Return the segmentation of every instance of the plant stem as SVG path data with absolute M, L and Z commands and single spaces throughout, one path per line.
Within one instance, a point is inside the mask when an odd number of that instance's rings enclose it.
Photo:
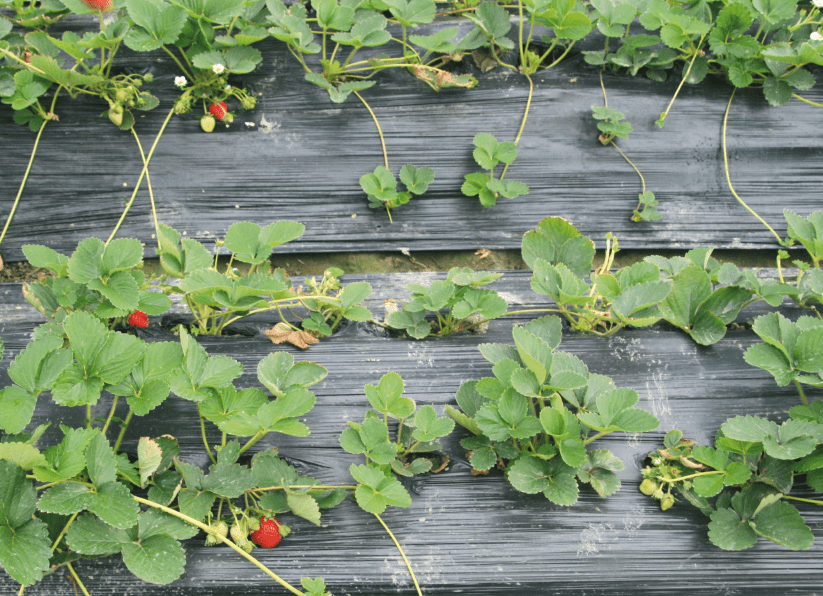
M 268 433 L 266 432 L 257 432 L 239 451 L 240 455 L 241 454 L 248 450 L 252 446 L 261 439 Z
M 115 455 L 119 449 L 119 448 L 124 437 L 129 424 L 134 414 L 133 410 L 130 409 L 124 422 L 120 432 L 113 448 Z
M 415 587 L 417 591 L 418 596 L 422 596 L 421 590 L 411 565 L 404 552 L 401 546 L 391 531 L 382 519 L 377 513 L 372 514 L 377 518 L 396 546 L 402 557 L 409 571 Z
M 199 528 L 205 532 L 215 537 L 252 563 L 290 592 L 299 596 L 305 596 L 305 594 L 281 578 L 256 559 L 244 551 L 233 542 L 218 534 L 210 527 L 192 518 L 166 506 L 133 495 L 133 499 L 139 503 L 155 508 L 159 509 L 186 522 Z
M 805 406 L 808 406 L 808 402 L 802 387 L 801 383 L 795 378 L 795 381 L 798 391 Z
M 54 542 L 51 548 L 52 552 L 53 552 L 60 542 L 70 526 L 79 514 L 81 512 L 75 512 L 69 519 Z
M 823 107 L 823 104 L 817 103 L 809 100 L 797 94 L 793 93 L 792 92 L 792 97 L 796 98 L 808 104 L 818 107 Z
M 789 499 L 793 500 L 812 504 L 820 506 L 823 506 L 823 500 L 817 500 L 795 497 L 788 495 L 783 495 L 782 499 L 783 498 Z
M 379 135 L 384 159 L 384 164 L 387 170 L 389 169 L 389 165 L 386 146 L 382 129 L 374 112 L 370 106 L 365 100 L 357 91 L 352 91 L 364 105 L 371 115 L 376 126 Z M 387 214 L 391 223 L 393 223 L 390 207 L 386 206 Z
M 357 91 L 353 91 L 353 92 L 363 104 L 369 112 L 372 117 L 378 132 L 381 144 L 384 160 L 384 164 L 387 169 L 389 169 L 389 165 L 386 146 L 382 129 L 374 112 L 370 106 Z
M 119 395 L 114 395 L 110 412 L 107 418 L 101 431 L 102 434 L 105 435 L 107 431 L 111 421 L 114 415 L 119 398 Z
M 85 596 L 90 596 L 82 581 L 80 579 L 78 575 L 71 564 L 72 563 L 66 563 L 66 566 L 70 572 L 72 576 L 79 586 L 81 590 Z
M 304 489 L 317 490 L 322 491 L 338 489 L 355 490 L 359 485 L 290 485 L 286 488 L 290 490 L 297 490 Z M 270 487 L 263 487 L 254 489 L 254 492 L 264 492 L 280 490 L 285 490 L 284 486 L 274 486 Z
M 730 175 L 726 140 L 727 136 L 727 122 L 730 109 L 736 88 L 732 93 L 725 112 L 722 130 L 722 146 L 724 161 L 724 165 L 727 183 L 731 192 L 738 202 L 742 205 L 759 221 L 768 228 L 768 229 L 775 237 L 780 244 L 782 239 L 768 223 L 767 223 L 741 199 L 734 189 L 731 182 Z
M 105 244 L 108 245 L 114 237 L 119 229 L 135 199 L 144 178 L 148 173 L 148 167 L 155 150 L 164 131 L 174 112 L 174 107 L 171 108 L 154 141 L 147 157 L 144 157 L 142 170 L 131 197 L 114 229 Z
M 529 82 L 529 92 L 523 118 L 517 135 L 514 141 L 515 147 L 519 143 L 526 124 L 532 100 L 534 84 L 532 78 L 528 75 L 524 75 Z M 506 164 L 500 177 L 500 180 L 503 180 L 506 174 L 510 164 Z
M 198 413 L 200 422 L 201 430 L 201 434 L 203 442 L 209 457 L 212 463 L 216 464 L 217 462 L 212 452 L 207 439 L 204 421 L 204 418 L 200 412 L 199 403 L 198 405 Z
M 1 244 L 13 218 L 17 208 L 28 179 L 42 134 L 45 127 L 49 120 L 45 118 L 40 127 L 35 140 L 27 167 L 22 180 L 15 199 L 0 236 L 0 244 Z M 58 94 L 63 87 L 59 86 L 55 92 L 50 109 L 50 113 L 54 110 Z
M 723 470 L 712 470 L 714 471 L 702 472 L 693 474 L 672 479 L 661 478 L 659 479 L 665 482 L 670 483 L 686 480 L 697 477 L 709 475 L 723 474 L 726 472 Z
M 627 162 L 637 173 L 641 180 L 642 188 L 642 192 L 645 193 L 646 191 L 646 186 L 644 178 L 642 174 L 636 166 L 614 142 L 614 140 L 609 141 L 614 147 Z
M 146 171 L 146 179 L 150 200 L 155 229 L 155 233 L 159 250 L 161 247 L 159 237 L 160 236 L 159 227 L 156 208 L 150 176 L 147 168 Z M 146 158 L 140 140 L 133 126 L 131 130 L 139 149 L 142 161 L 145 167 L 147 164 Z
M 705 37 L 705 33 L 699 41 L 695 52 L 686 71 L 683 76 L 674 94 L 665 111 L 660 116 L 658 123 L 661 128 L 681 89 L 689 75 L 695 61 L 699 54 L 699 49 Z
M 184 66 L 174 54 L 163 44 L 162 48 L 172 59 L 178 66 L 185 75 L 188 75 L 189 80 L 194 80 L 193 76 Z
M 601 437 L 607 435 L 605 434 L 609 434 L 610 431 L 603 431 L 584 441 L 584 445 L 587 445 Z

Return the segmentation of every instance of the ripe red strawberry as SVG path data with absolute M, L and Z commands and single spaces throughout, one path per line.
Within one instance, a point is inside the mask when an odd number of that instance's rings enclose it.
M 251 534 L 251 540 L 257 545 L 264 548 L 272 548 L 279 544 L 281 537 L 279 529 L 279 524 L 275 518 L 269 519 L 260 517 L 260 528 Z
M 217 120 L 222 121 L 224 120 L 228 112 L 226 102 L 222 101 L 218 103 L 212 103 L 209 107 L 209 113 L 213 115 Z
M 146 313 L 141 311 L 137 310 L 130 315 L 128 321 L 129 325 L 141 328 L 148 328 L 148 318 Z
M 85 2 L 91 9 L 103 11 L 109 11 L 112 7 L 112 0 L 84 0 Z

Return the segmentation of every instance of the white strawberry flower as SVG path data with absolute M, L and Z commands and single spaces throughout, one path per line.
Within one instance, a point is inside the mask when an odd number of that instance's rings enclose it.
M 811 33 L 810 38 L 812 41 L 823 41 L 823 35 L 817 31 L 815 31 Z
M 823 8 L 823 0 L 812 0 L 813 5 L 818 8 Z
M 225 66 L 221 64 L 217 63 L 219 64 L 215 64 L 212 66 L 212 70 L 217 74 L 222 74 L 225 70 Z
M 178 87 L 181 88 L 185 87 L 188 83 L 186 77 L 182 76 L 176 76 L 174 80 L 174 84 Z

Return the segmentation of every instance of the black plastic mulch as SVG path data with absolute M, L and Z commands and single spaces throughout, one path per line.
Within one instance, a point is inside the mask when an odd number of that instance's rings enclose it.
M 197 119 L 203 111 L 173 118 L 159 144 L 150 172 L 161 221 L 210 244 L 235 221 L 244 220 L 265 224 L 286 218 L 303 222 L 307 229 L 303 238 L 278 249 L 288 252 L 518 248 L 522 234 L 548 215 L 564 216 L 601 244 L 606 232 L 615 232 L 624 248 L 659 249 L 714 245 L 727 248 L 777 247 L 771 234 L 736 201 L 727 188 L 721 152 L 721 125 L 732 87 L 712 79 L 683 89 L 662 131 L 654 123 L 675 90 L 677 79 L 660 84 L 641 77 L 605 75 L 608 105 L 623 112 L 635 128 L 629 139 L 617 142 L 646 178 L 647 188 L 656 194 L 664 220 L 654 223 L 629 222 L 641 188 L 639 177 L 614 148 L 601 146 L 590 107 L 604 105 L 598 70 L 574 53 L 555 68 L 535 74 L 535 95 L 516 161 L 506 177 L 527 183 L 532 193 L 487 209 L 459 192 L 465 174 L 479 170 L 472 158 L 474 134 L 487 131 L 502 140 L 514 140 L 526 103 L 527 79 L 501 67 L 481 75 L 468 55 L 458 69 L 476 74 L 480 83 L 474 90 L 449 89 L 436 93 L 402 69 L 379 73 L 376 86 L 362 93 L 376 113 L 385 134 L 391 168 L 396 176 L 404 163 L 434 168 L 437 177 L 426 194 L 395 210 L 392 225 L 383 210 L 371 210 L 357 180 L 384 162 L 375 126 L 365 107 L 352 95 L 344 104 L 332 104 L 325 91 L 304 81 L 302 68 L 279 41 L 258 43 L 265 59 L 255 72 L 232 81 L 259 94 L 255 110 L 238 114 L 233 126 L 202 134 Z M 63 98 L 58 103 L 59 122 L 47 125 L 22 202 L 0 252 L 6 261 L 24 260 L 20 248 L 25 243 L 43 243 L 68 254 L 86 236 L 108 237 L 138 177 L 141 165 L 134 139 L 99 116 L 105 106 L 93 100 Z M 783 107 L 770 107 L 757 89 L 738 90 L 729 119 L 728 141 L 732 180 L 739 195 L 783 235 L 783 207 L 805 215 L 818 208 L 823 178 L 819 165 L 823 141 L 814 123 L 815 108 L 795 99 Z M 161 107 L 138 119 L 136 129 L 147 152 L 175 96 L 173 64 L 164 53 L 135 55 L 122 50 L 123 68 L 156 72 L 151 90 L 161 98 Z M 12 123 L 10 109 L 0 109 L 0 146 L 6 148 L 0 179 L 2 218 L 8 213 L 28 160 L 35 134 Z M 147 191 L 142 190 L 119 235 L 144 240 L 150 257 L 153 228 Z M 817 87 L 803 94 L 812 101 L 823 102 L 821 91 Z
M 444 472 L 404 481 L 413 498 L 409 509 L 390 508 L 383 517 L 405 549 L 426 595 L 483 594 L 502 596 L 516 593 L 577 595 L 606 594 L 813 594 L 823 581 L 820 562 L 823 515 L 814 506 L 798 505 L 819 542 L 807 551 L 793 552 L 761 539 L 755 548 L 737 553 L 714 548 L 706 536 L 707 518 L 683 503 L 665 512 L 637 490 L 645 455 L 660 446 L 665 432 L 675 427 L 704 445 L 711 441 L 718 426 L 730 416 L 748 414 L 780 419 L 800 400 L 790 387 L 778 388 L 770 374 L 745 364 L 742 352 L 757 339 L 750 330 L 732 330 L 714 347 L 699 347 L 683 334 L 661 324 L 645 330 L 626 330 L 606 340 L 567 332 L 560 348 L 580 356 L 592 371 L 612 376 L 617 385 L 637 389 L 641 406 L 662 421 L 658 432 L 602 439 L 596 446 L 610 449 L 626 463 L 620 492 L 604 500 L 586 488 L 574 507 L 557 507 L 541 497 L 516 493 L 498 471 L 474 478 L 458 440 L 467 435 L 459 429 L 444 442 L 452 462 Z M 319 403 L 305 418 L 313 433 L 307 438 L 268 437 L 254 449 L 275 446 L 300 471 L 328 484 L 349 483 L 348 467 L 362 460 L 339 449 L 338 438 L 348 420 L 361 420 L 368 406 L 362 387 L 392 370 L 404 376 L 407 396 L 442 411 L 462 382 L 492 374 L 476 346 L 488 342 L 511 343 L 512 320 L 493 321 L 488 335 L 461 334 L 447 339 L 416 341 L 387 337 L 372 324 L 353 324 L 304 352 L 271 344 L 264 336 L 200 338 L 209 354 L 226 354 L 243 362 L 246 371 L 237 387 L 256 386 L 256 363 L 271 351 L 287 349 L 299 360 L 313 360 L 329 368 L 328 378 L 314 387 Z M 295 531 L 275 549 L 253 553 L 292 584 L 304 576 L 323 576 L 333 594 L 415 594 L 400 555 L 376 520 L 348 500 L 324 514 L 321 528 L 287 514 L 279 518 Z M 167 587 L 150 586 L 134 579 L 116 556 L 75 565 L 92 595 L 247 595 L 287 593 L 228 549 L 203 547 L 201 538 L 188 541 L 186 575 Z M 133 452 L 138 438 L 171 432 L 180 440 L 184 461 L 206 466 L 194 404 L 172 397 L 146 420 L 135 420 L 123 448 Z M 6 345 L 3 370 L 25 343 L 39 315 L 22 301 L 17 285 L 0 285 L 0 334 Z M 428 283 L 435 275 L 402 274 L 378 276 L 348 276 L 347 281 L 368 280 L 375 288 L 368 305 L 379 318 L 382 298 L 405 298 L 405 283 Z M 513 273 L 494 284 L 514 308 L 545 305 L 543 298 L 529 291 L 527 273 Z M 57 422 L 81 425 L 83 413 L 57 407 L 42 395 L 34 423 L 53 422 L 42 444 L 59 435 Z M 62 569 L 25 593 L 30 596 L 74 593 Z M 154 318 L 144 337 L 149 340 L 175 340 Z M 18 587 L 4 575 L 0 579 L 0 594 L 16 594 Z M 738 318 L 741 324 L 768 309 L 752 307 Z M 92 414 L 102 415 L 110 402 L 104 398 Z M 252 332 L 274 322 L 264 320 L 247 328 Z M 220 441 L 215 429 L 209 429 L 210 441 Z M 797 316 L 796 309 L 785 308 L 784 314 Z M 812 496 L 801 484 L 799 495 Z M 0 386 L 9 382 L 3 371 Z

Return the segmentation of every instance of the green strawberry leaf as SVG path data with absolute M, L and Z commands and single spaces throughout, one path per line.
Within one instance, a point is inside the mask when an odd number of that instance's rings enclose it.
M 0 564 L 13 579 L 24 586 L 32 585 L 42 578 L 45 571 L 49 569 L 49 563 L 52 553 L 47 527 L 41 520 L 32 518 L 35 511 L 36 492 L 31 481 L 26 479 L 24 470 L 12 462 L 0 461 L 0 519 L 4 521 L 0 525 Z
M 392 475 L 388 475 L 375 465 L 361 465 L 351 464 L 350 469 L 351 476 L 360 484 L 355 491 L 355 498 L 359 506 L 368 513 L 381 514 L 387 506 L 407 507 L 411 505 L 411 497 L 403 486 Z

